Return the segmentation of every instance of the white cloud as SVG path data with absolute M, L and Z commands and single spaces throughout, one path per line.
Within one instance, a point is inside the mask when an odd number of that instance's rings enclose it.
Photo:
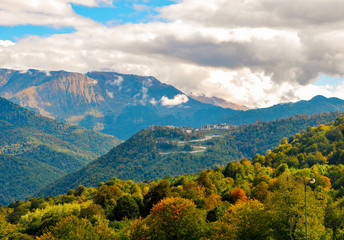
M 187 96 L 183 94 L 179 94 L 173 97 L 175 98 L 172 99 L 167 98 L 169 97 L 164 96 L 160 99 L 161 105 L 164 106 L 174 106 L 182 104 L 188 102 L 188 100 L 189 100 Z
M 32 75 L 32 72 L 28 69 L 23 69 L 18 72 L 21 74 L 27 74 Z
M 107 79 L 106 84 L 108 84 L 112 86 L 120 86 L 123 81 L 124 80 L 122 76 L 115 76 L 116 78 L 112 80 L 108 80 Z
M 7 40 L 0 40 L 0 46 L 6 47 L 15 45 L 15 43 L 11 41 Z
M 291 28 L 308 26 L 316 27 L 320 27 L 331 24 L 337 24 L 343 21 L 342 16 L 343 14 L 344 2 L 340 0 L 319 0 L 310 2 L 306 0 L 248 0 L 244 1 L 240 0 L 210 0 L 206 1 L 188 0 L 182 0 L 177 4 L 162 8 L 161 16 L 173 21 L 178 21 L 201 24 L 207 26 L 217 26 L 234 28 L 237 27 L 250 27 Z
M 97 80 L 95 80 L 88 82 L 92 85 L 94 85 L 98 84 L 98 81 Z
M 211 0 L 207 1 L 189 0 L 179 1 L 175 4 L 160 9 L 160 16 L 166 18 L 167 22 L 153 22 L 145 24 L 126 24 L 107 27 L 76 14 L 70 6 L 70 2 L 91 6 L 98 6 L 112 1 L 78 0 L 69 1 L 65 0 L 38 0 L 33 4 L 27 1 L 13 0 L 5 0 L 0 2 L 0 9 L 4 9 L 0 17 L 0 25 L 32 24 L 76 27 L 77 31 L 70 34 L 59 34 L 46 37 L 29 36 L 12 44 L 0 40 L 0 66 L 18 69 L 36 68 L 44 70 L 61 70 L 84 72 L 108 69 L 125 73 L 154 76 L 160 80 L 175 86 L 186 93 L 199 92 L 209 96 L 219 96 L 229 101 L 253 107 L 264 107 L 275 103 L 303 99 L 312 95 L 322 93 L 328 96 L 342 96 L 339 88 L 330 88 L 312 85 L 313 81 L 321 74 L 344 76 L 344 19 L 342 15 L 344 0 L 319 0 L 311 2 L 307 0 L 257 0 L 241 1 Z M 107 84 L 120 85 L 122 81 L 119 76 Z
M 94 26 L 93 27 L 98 25 L 97 23 L 87 18 L 85 18 L 75 13 L 71 5 L 71 3 L 79 4 L 91 7 L 99 5 L 100 1 L 90 0 L 37 0 L 33 1 L 17 0 L 0 0 L 0 7 L 1 11 L 0 18 L 0 25 L 4 26 L 27 25 L 27 24 L 34 25 L 49 25 L 57 28 L 64 27 L 74 27 L 78 29 Z
M 149 97 L 148 94 L 148 88 L 147 88 L 143 86 L 141 90 L 142 95 L 142 99 L 145 100 Z
M 153 98 L 149 100 L 150 103 L 155 106 L 156 104 L 157 106 L 158 102 L 155 98 Z
M 146 101 L 150 102 L 151 100 L 148 101 L 149 96 L 148 93 L 148 88 L 147 88 L 143 86 L 142 85 L 141 91 L 139 91 L 135 96 L 134 94 L 134 98 L 136 98 L 141 105 L 144 105 L 148 102 Z
M 109 92 L 106 88 L 106 92 L 107 96 L 111 98 L 112 100 L 114 97 L 114 93 L 110 91 Z
M 144 87 L 148 89 L 148 88 L 152 87 L 153 83 L 152 84 L 152 79 L 150 78 L 146 78 L 148 79 L 145 79 L 142 83 Z

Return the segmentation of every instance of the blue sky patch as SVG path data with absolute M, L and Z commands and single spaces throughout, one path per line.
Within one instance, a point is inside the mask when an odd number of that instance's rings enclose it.
M 90 18 L 98 22 L 102 23 L 106 25 L 120 24 L 131 23 L 145 23 L 155 21 L 158 14 L 157 8 L 170 5 L 175 3 L 175 1 L 167 0 L 156 0 L 146 1 L 114 1 L 113 7 L 90 7 L 74 4 L 72 4 L 74 11 L 78 14 L 85 17 Z
M 69 27 L 55 28 L 51 26 L 46 26 L 24 25 L 18 25 L 16 26 L 0 26 L 0 39 L 3 40 L 9 40 L 13 42 L 15 42 L 27 36 L 32 35 L 37 35 L 45 37 L 45 36 L 49 36 L 54 34 L 58 34 L 71 33 L 76 31 L 73 27 Z
M 344 78 L 340 77 L 335 77 L 324 74 L 321 74 L 319 78 L 312 84 L 319 86 L 329 85 L 336 86 L 340 85 L 344 83 Z
M 125 0 L 123 1 L 117 0 L 113 2 L 113 6 L 89 7 L 76 4 L 71 4 L 75 12 L 80 15 L 106 25 L 112 25 L 130 23 L 145 23 L 157 20 L 158 13 L 157 8 L 177 3 L 175 0 L 141 0 L 131 1 Z M 73 27 L 54 28 L 53 26 L 23 25 L 18 25 L 14 26 L 0 26 L 0 40 L 8 40 L 15 42 L 30 35 L 35 35 L 45 37 L 55 34 L 59 34 L 72 33 L 76 31 Z M 164 21 L 161 18 L 160 21 Z

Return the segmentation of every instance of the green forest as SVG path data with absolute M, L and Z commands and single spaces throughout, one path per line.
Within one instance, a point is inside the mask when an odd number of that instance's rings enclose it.
M 264 155 L 257 154 L 250 160 L 244 158 L 239 161 L 232 161 L 223 166 L 203 171 L 198 174 L 189 174 L 141 182 L 127 181 L 114 178 L 108 181 L 99 183 L 97 187 L 85 187 L 81 185 L 60 195 L 54 196 L 32 198 L 26 201 L 18 201 L 0 209 L 0 239 L 7 239 L 127 239 L 265 239 L 269 240 L 306 239 L 305 192 L 307 196 L 307 226 L 308 239 L 317 240 L 344 239 L 344 116 L 340 116 L 333 123 L 310 127 L 288 138 L 283 138 L 278 146 Z
M 299 115 L 285 119 L 268 122 L 260 121 L 251 125 L 245 125 L 233 130 L 227 131 L 223 131 L 222 136 L 216 137 L 202 142 L 190 143 L 196 145 L 201 145 L 207 149 L 201 153 L 192 154 L 187 151 L 179 152 L 175 154 L 160 154 L 168 148 L 173 148 L 173 142 L 181 140 L 191 140 L 203 138 L 206 133 L 202 131 L 189 134 L 177 128 L 171 129 L 164 127 L 156 128 L 155 130 L 145 129 L 139 132 L 123 143 L 115 147 L 108 153 L 95 160 L 87 166 L 81 169 L 71 173 L 44 188 L 39 192 L 39 196 L 45 196 L 61 194 L 80 185 L 87 187 L 96 187 L 99 182 L 105 182 L 109 180 L 114 176 L 120 179 L 125 180 L 141 181 L 158 179 L 167 176 L 174 176 L 201 172 L 202 170 L 210 168 L 224 167 L 228 162 L 245 158 L 253 158 L 256 153 L 265 154 L 267 150 L 272 149 L 277 146 L 284 137 L 289 137 L 310 126 L 316 126 L 333 121 L 340 115 L 337 111 L 332 113 L 316 114 L 310 116 L 306 115 Z
M 27 198 L 49 183 L 61 177 L 86 165 L 95 158 L 104 154 L 122 141 L 112 136 L 92 131 L 44 117 L 32 111 L 19 106 L 5 99 L 0 97 L 0 187 L 0 204 L 7 204 L 12 201 Z

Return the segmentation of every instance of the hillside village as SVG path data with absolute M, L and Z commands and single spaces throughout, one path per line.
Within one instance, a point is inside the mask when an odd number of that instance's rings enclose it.
M 238 128 L 238 126 L 225 123 L 220 123 L 218 124 L 211 124 L 203 125 L 199 128 L 183 127 L 176 126 L 172 125 L 158 126 L 160 125 L 151 125 L 150 124 L 149 129 L 154 131 L 154 130 L 158 128 L 175 129 L 179 129 L 187 133 L 191 133 L 194 131 L 200 131 L 219 130 L 229 130 L 233 129 Z

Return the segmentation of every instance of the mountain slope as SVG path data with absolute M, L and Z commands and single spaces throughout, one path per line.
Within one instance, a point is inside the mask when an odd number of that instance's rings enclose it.
M 97 159 L 85 167 L 75 172 L 71 173 L 40 191 L 38 195 L 54 195 L 62 193 L 74 188 L 79 185 L 90 186 L 95 186 L 100 182 L 108 181 L 110 178 L 115 177 L 125 180 L 133 180 L 138 181 L 149 180 L 166 176 L 174 176 L 189 173 L 195 173 L 208 168 L 215 168 L 219 165 L 225 164 L 229 161 L 236 160 L 246 157 L 252 157 L 257 153 L 264 153 L 269 149 L 278 145 L 284 136 L 288 137 L 296 133 L 309 126 L 314 126 L 335 120 L 339 113 L 332 113 L 330 114 L 314 115 L 311 117 L 304 115 L 272 122 L 260 122 L 253 125 L 243 127 L 227 132 L 223 131 L 222 136 L 211 133 L 194 131 L 191 135 L 184 132 L 179 128 L 173 129 L 164 127 L 153 130 L 143 130 L 136 134 L 125 142 L 112 149 L 110 152 Z M 200 139 L 189 143 L 196 149 L 207 149 L 196 153 L 187 153 L 184 149 L 173 151 L 180 143 L 181 139 Z M 203 141 L 198 141 L 204 138 L 206 134 L 211 134 Z M 174 144 L 177 140 L 179 144 Z
M 340 115 L 333 123 L 325 124 L 327 125 L 322 124 L 314 127 L 310 127 L 292 136 L 286 141 L 282 141 L 275 149 L 264 156 L 257 156 L 253 158 L 253 162 L 258 162 L 262 164 L 262 166 L 271 166 L 277 169 L 280 165 L 284 170 L 286 166 L 300 169 L 309 168 L 317 164 L 332 165 L 339 167 L 341 167 L 344 162 L 344 134 L 343 136 L 344 128 L 344 115 Z M 335 176 L 339 178 L 331 180 L 332 186 L 337 189 L 343 188 L 344 180 L 342 176 Z M 344 173 L 341 170 L 341 175 Z
M 316 96 L 308 101 L 303 100 L 298 102 L 293 103 L 289 103 L 279 104 L 267 108 L 255 109 L 245 111 L 241 111 L 233 112 L 224 118 L 219 122 L 225 122 L 229 124 L 250 124 L 260 120 L 265 121 L 271 121 L 277 118 L 284 118 L 295 115 L 300 114 L 306 114 L 310 115 L 314 113 L 318 113 L 329 112 L 335 111 L 344 112 L 344 100 L 337 98 L 327 98 L 323 96 Z
M 33 158 L 22 157 L 10 155 L 0 155 L 0 205 L 6 205 L 17 200 L 23 200 L 31 195 L 37 191 L 37 189 L 43 188 L 46 184 L 57 178 L 63 177 L 66 173 L 62 170 L 45 163 L 43 163 Z
M 103 154 L 121 141 L 111 136 L 100 133 L 90 131 L 79 127 L 55 121 L 41 116 L 34 112 L 18 106 L 3 98 L 0 98 L 0 151 L 1 161 L 0 165 L 1 179 L 5 182 L 1 185 L 0 198 L 0 204 L 7 203 L 13 200 L 23 199 L 33 193 L 46 184 L 72 171 L 74 171 L 84 166 L 95 158 Z M 20 180 L 25 176 L 28 177 L 25 182 Z M 17 192 L 12 190 L 17 188 Z
M 224 108 L 229 108 L 235 110 L 243 110 L 245 111 L 249 109 L 245 106 L 236 104 L 217 97 L 208 97 L 200 95 L 192 95 L 191 93 L 190 97 L 198 101 L 205 103 L 210 104 Z
M 108 72 L 92 72 L 84 74 L 61 71 L 43 72 L 36 70 L 30 70 L 23 72 L 5 69 L 0 69 L 0 95 L 9 99 L 22 106 L 30 108 L 41 114 L 81 126 L 113 135 L 125 140 L 138 131 L 151 125 L 186 125 L 195 126 L 215 122 L 229 114 L 233 110 L 202 103 L 187 96 L 173 86 L 161 83 L 153 77 L 146 77 Z

